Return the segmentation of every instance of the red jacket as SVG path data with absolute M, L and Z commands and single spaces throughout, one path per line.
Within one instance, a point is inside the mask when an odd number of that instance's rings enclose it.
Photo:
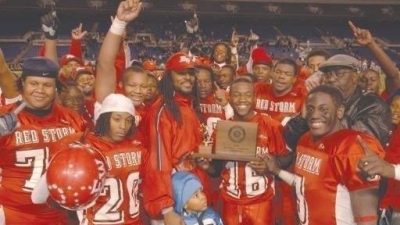
M 163 98 L 159 98 L 151 107 L 142 121 L 143 125 L 143 134 L 146 135 L 144 143 L 146 147 L 150 152 L 149 170 L 145 177 L 151 177 L 151 179 L 145 179 L 143 184 L 144 206 L 151 217 L 160 217 L 162 209 L 172 207 L 174 203 L 171 188 L 171 174 L 175 171 L 190 171 L 194 169 L 192 164 L 187 156 L 196 149 L 201 142 L 201 134 L 200 123 L 194 110 L 193 110 L 191 98 L 179 94 L 175 94 L 174 99 L 178 106 L 182 117 L 182 124 L 177 122 L 164 104 Z

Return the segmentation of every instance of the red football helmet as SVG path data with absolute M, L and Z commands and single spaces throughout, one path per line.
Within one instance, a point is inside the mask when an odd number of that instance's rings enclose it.
M 48 188 L 51 198 L 63 207 L 72 210 L 79 210 L 86 207 L 98 197 L 103 187 L 107 171 L 106 162 L 104 156 L 97 150 L 90 145 L 74 142 L 64 149 L 57 153 L 52 159 L 47 170 L 47 177 Z

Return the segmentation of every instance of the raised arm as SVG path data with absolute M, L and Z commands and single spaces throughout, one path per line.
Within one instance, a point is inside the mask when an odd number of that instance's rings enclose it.
M 358 44 L 359 44 L 368 48 L 374 56 L 382 68 L 386 75 L 386 83 L 390 85 L 387 86 L 387 90 L 390 94 L 397 90 L 400 86 L 400 74 L 398 69 L 396 65 L 380 46 L 376 42 L 369 30 L 360 28 L 356 26 L 350 21 L 348 23 Z
M 70 54 L 82 59 L 82 40 L 86 35 L 88 32 L 84 30 L 83 31 L 83 26 L 81 22 L 78 27 L 74 28 L 71 32 L 71 38 L 70 51 L 69 49 Z
M 44 49 L 44 56 L 58 64 L 57 47 L 57 40 L 58 20 L 56 11 L 53 9 L 52 11 L 47 14 L 41 17 L 42 30 L 43 30 L 45 36 Z
M 140 13 L 141 8 L 141 4 L 139 0 L 126 0 L 121 2 L 118 8 L 117 13 L 109 30 L 104 40 L 100 50 L 97 66 L 97 73 L 95 87 L 95 93 L 97 102 L 102 102 L 105 97 L 109 94 L 114 92 L 117 84 L 116 71 L 114 66 L 115 62 L 123 37 L 127 24 L 137 18 Z

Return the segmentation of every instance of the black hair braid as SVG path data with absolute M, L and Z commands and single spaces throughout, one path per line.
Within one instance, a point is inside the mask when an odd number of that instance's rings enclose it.
M 160 82 L 159 88 L 160 94 L 161 92 L 164 97 L 164 101 L 163 99 L 166 108 L 172 115 L 176 122 L 177 121 L 179 125 L 180 124 L 182 123 L 182 118 L 180 110 L 178 106 L 174 100 L 174 92 L 175 92 L 170 72 L 167 72 L 164 76 Z
M 94 131 L 96 136 L 105 136 L 107 132 L 110 128 L 110 121 L 109 123 L 111 116 L 111 112 L 106 113 L 102 114 L 101 114 L 97 120 L 96 119 L 96 123 Z

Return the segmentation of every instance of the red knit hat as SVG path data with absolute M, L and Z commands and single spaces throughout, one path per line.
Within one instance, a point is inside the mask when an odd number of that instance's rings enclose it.
M 154 60 L 147 59 L 143 61 L 142 66 L 143 64 L 143 69 L 151 72 L 157 69 L 157 65 L 155 60 Z
M 169 71 L 182 72 L 187 69 L 191 69 L 195 67 L 195 63 L 194 63 L 193 59 L 186 54 L 181 52 L 179 52 L 174 54 L 167 60 L 166 65 L 166 70 Z
M 272 57 L 268 54 L 267 53 L 265 49 L 261 47 L 260 47 L 253 49 L 252 54 L 253 66 L 257 64 L 261 64 L 270 65 L 272 64 Z

